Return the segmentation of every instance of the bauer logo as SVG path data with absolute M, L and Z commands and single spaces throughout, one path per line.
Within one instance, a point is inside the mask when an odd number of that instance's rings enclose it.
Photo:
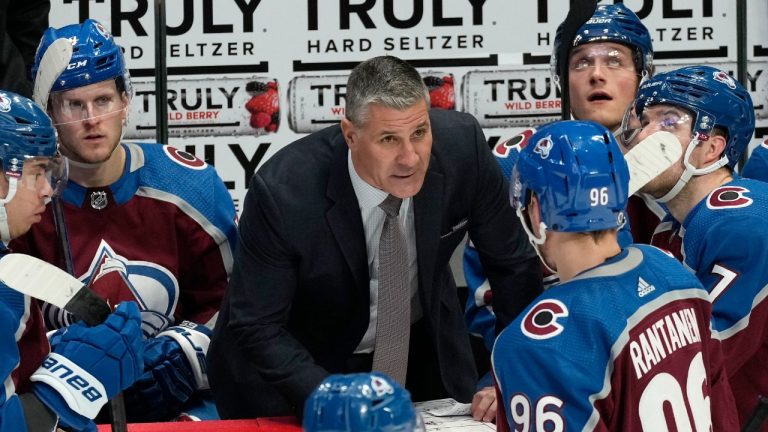
M 280 124 L 279 86 L 277 80 L 253 76 L 249 78 L 223 78 L 207 80 L 173 79 L 168 80 L 168 120 L 169 136 L 176 137 L 260 135 L 276 132 Z M 154 83 L 150 81 L 134 81 L 135 95 L 131 105 L 131 112 L 126 133 L 126 138 L 153 138 L 156 134 L 155 100 Z
M 462 86 L 463 111 L 475 116 L 483 127 L 528 127 L 553 121 L 560 118 L 560 93 L 553 84 L 547 67 L 535 67 L 527 66 L 516 69 L 493 71 L 471 71 L 464 75 Z
M 297 133 L 311 133 L 340 122 L 345 115 L 345 106 L 346 86 L 348 75 L 327 75 L 325 76 L 299 76 L 292 79 L 288 86 L 289 125 L 290 129 Z M 454 85 L 454 78 L 452 74 L 436 71 L 426 71 L 420 73 L 428 89 L 432 108 L 447 109 L 456 109 L 456 99 Z

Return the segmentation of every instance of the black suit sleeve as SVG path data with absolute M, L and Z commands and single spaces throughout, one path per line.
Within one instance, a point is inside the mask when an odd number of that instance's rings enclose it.
M 282 223 L 283 218 L 268 186 L 257 173 L 253 178 L 245 200 L 243 213 L 239 227 L 239 242 L 228 292 L 229 321 L 228 326 L 244 358 L 248 359 L 250 367 L 267 383 L 272 385 L 288 398 L 294 407 L 301 407 L 310 393 L 329 374 L 326 370 L 318 366 L 304 346 L 289 332 L 287 325 L 292 304 L 297 289 L 298 259 L 285 240 L 286 230 L 291 229 Z
M 496 326 L 497 334 L 542 292 L 542 274 L 539 259 L 529 242 L 509 201 L 509 185 L 488 147 L 480 126 L 475 122 L 475 148 L 477 152 L 477 159 L 478 190 L 473 205 L 469 235 L 478 251 L 481 262 L 491 285 L 494 311 L 497 318 Z

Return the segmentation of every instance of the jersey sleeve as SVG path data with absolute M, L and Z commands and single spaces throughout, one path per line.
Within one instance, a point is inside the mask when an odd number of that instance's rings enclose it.
M 740 216 L 738 223 L 734 223 L 733 218 L 722 218 L 707 227 L 706 235 L 702 235 L 697 275 L 710 294 L 710 298 L 713 304 L 713 327 L 719 334 L 723 342 L 723 349 L 728 359 L 728 370 L 737 370 L 763 345 L 766 338 L 766 323 L 768 319 L 768 268 L 765 264 L 768 260 L 768 228 L 763 220 L 754 214 Z

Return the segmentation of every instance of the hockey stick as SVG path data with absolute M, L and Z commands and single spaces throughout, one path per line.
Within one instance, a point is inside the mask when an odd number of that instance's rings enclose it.
M 629 169 L 630 177 L 628 191 L 628 195 L 632 196 L 644 186 L 679 160 L 682 154 L 682 148 L 676 136 L 670 132 L 658 131 L 645 138 L 624 155 Z
M 97 295 L 70 274 L 51 264 L 37 258 L 28 255 L 13 253 L 0 258 L 0 281 L 12 289 L 34 298 L 47 302 L 70 312 L 90 326 L 96 325 L 105 321 L 112 311 L 106 301 Z M 127 431 L 127 426 L 123 401 L 121 397 L 123 393 L 118 393 L 110 402 L 110 408 L 113 419 L 112 430 L 123 432 Z M 121 407 L 122 417 L 116 414 Z M 117 404 L 121 405 L 116 409 Z
M 91 326 L 99 324 L 106 320 L 111 311 L 106 301 L 94 293 L 70 274 L 47 262 L 25 254 L 11 253 L 0 258 L 0 281 L 14 290 L 57 306 L 71 313 Z
M 561 94 L 561 116 L 564 121 L 570 118 L 569 71 L 568 65 L 569 61 L 569 55 L 573 44 L 573 40 L 581 26 L 589 20 L 595 12 L 597 0 L 572 0 L 569 11 L 565 19 L 560 26 L 560 38 L 561 42 L 557 56 L 559 63 L 559 70 Z
M 758 402 L 749 418 L 742 427 L 741 432 L 758 432 L 762 430 L 762 425 L 768 417 L 768 398 L 763 396 L 759 396 Z
M 59 38 L 50 45 L 43 55 L 34 81 L 33 96 L 34 101 L 42 107 L 44 111 L 47 111 L 49 95 L 54 83 L 69 64 L 72 54 L 72 44 L 67 38 Z

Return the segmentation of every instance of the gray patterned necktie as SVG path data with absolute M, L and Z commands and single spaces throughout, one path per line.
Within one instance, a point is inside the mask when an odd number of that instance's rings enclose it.
M 408 254 L 405 237 L 397 216 L 403 199 L 390 195 L 378 206 L 386 213 L 379 244 L 378 296 L 376 335 L 372 369 L 386 373 L 404 386 L 406 377 L 410 329 L 410 294 L 408 284 Z

